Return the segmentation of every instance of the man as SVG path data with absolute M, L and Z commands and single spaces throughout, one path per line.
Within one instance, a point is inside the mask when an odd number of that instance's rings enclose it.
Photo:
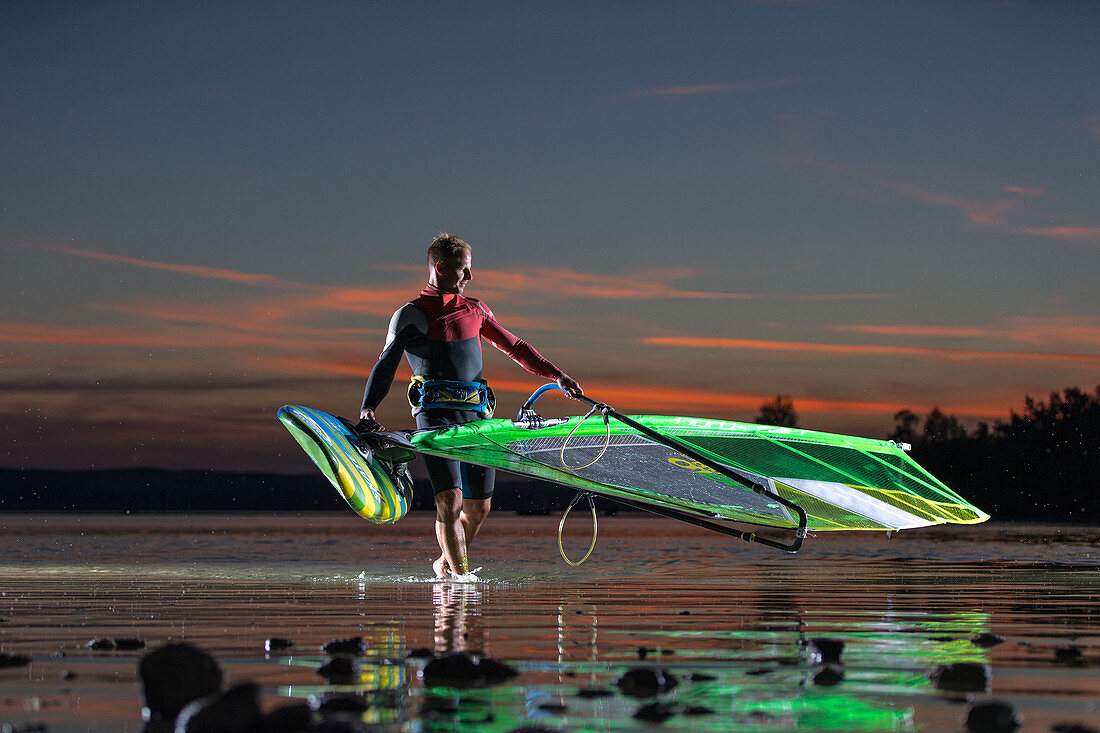
M 571 398 L 583 394 L 579 384 L 538 353 L 534 348 L 502 327 L 484 302 L 463 296 L 464 289 L 471 279 L 472 258 L 470 245 L 452 234 L 440 233 L 428 247 L 428 284 L 416 299 L 399 308 L 391 319 L 385 346 L 367 381 L 360 418 L 362 427 L 376 432 L 384 429 L 373 413 L 389 390 L 403 352 L 414 372 L 409 394 L 418 429 L 465 423 L 485 417 L 491 412 L 491 393 L 482 377 L 483 359 L 480 339 L 484 338 L 534 375 L 554 380 Z M 495 470 L 431 456 L 423 456 L 435 494 L 436 534 L 442 555 L 432 564 L 437 577 L 469 572 L 467 551 L 489 511 L 495 480 Z

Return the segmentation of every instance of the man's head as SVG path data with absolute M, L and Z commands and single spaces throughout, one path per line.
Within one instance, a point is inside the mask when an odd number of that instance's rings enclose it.
M 429 282 L 444 292 L 461 294 L 465 286 L 472 277 L 471 270 L 471 248 L 466 242 L 454 235 L 440 232 L 431 243 L 428 249 L 427 260 L 429 267 Z

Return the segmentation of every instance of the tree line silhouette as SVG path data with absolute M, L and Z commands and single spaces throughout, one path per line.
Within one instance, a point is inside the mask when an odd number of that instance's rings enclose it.
M 981 421 L 975 430 L 968 430 L 954 415 L 946 414 L 937 407 L 923 417 L 908 409 L 896 412 L 894 429 L 886 438 L 913 446 L 910 455 L 940 480 L 998 520 L 1044 520 L 1094 523 L 1100 520 L 1100 510 L 1093 497 L 1100 484 L 1100 385 L 1092 393 L 1073 386 L 1051 394 L 1046 401 L 1026 396 L 1022 412 L 1011 411 L 1008 419 L 991 425 Z M 761 406 L 758 423 L 797 427 L 797 414 L 789 397 L 781 395 Z

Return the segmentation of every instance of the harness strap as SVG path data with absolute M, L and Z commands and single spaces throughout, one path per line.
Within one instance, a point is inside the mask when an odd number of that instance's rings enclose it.
M 470 381 L 431 379 L 417 375 L 412 377 L 408 392 L 408 398 L 415 414 L 422 410 L 440 408 L 445 409 L 468 410 L 475 412 L 482 418 L 492 417 L 495 407 L 495 396 L 492 390 L 484 380 Z

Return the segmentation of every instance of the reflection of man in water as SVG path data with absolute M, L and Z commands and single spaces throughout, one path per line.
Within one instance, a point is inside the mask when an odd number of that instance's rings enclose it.
M 375 419 L 375 409 L 389 391 L 403 352 L 414 372 L 410 400 L 424 398 L 430 402 L 412 404 L 418 429 L 458 424 L 484 418 L 491 409 L 483 376 L 482 336 L 532 374 L 554 380 L 570 397 L 583 394 L 579 384 L 538 353 L 534 348 L 502 327 L 487 306 L 477 299 L 464 297 L 463 292 L 471 277 L 471 247 L 457 236 L 443 233 L 437 236 L 428 248 L 429 283 L 416 299 L 399 308 L 392 317 L 384 348 L 367 381 L 361 414 L 362 425 L 371 431 L 384 429 Z M 467 550 L 489 511 L 496 471 L 436 457 L 423 456 L 435 494 L 437 540 L 443 554 L 432 565 L 437 576 L 443 577 L 450 571 L 460 575 L 469 571 Z M 477 404 L 462 398 L 471 393 Z M 438 399 L 443 394 L 457 399 Z

